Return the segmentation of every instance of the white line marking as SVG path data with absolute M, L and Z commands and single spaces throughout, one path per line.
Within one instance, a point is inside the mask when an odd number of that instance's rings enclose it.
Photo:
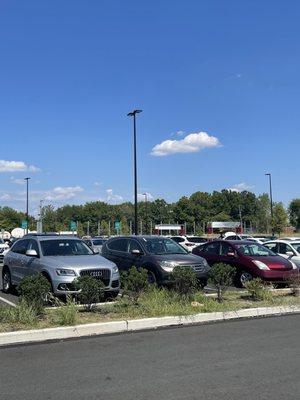
M 4 301 L 2 302 L 6 303 L 11 306 L 16 307 L 16 304 L 0 296 L 0 301 Z

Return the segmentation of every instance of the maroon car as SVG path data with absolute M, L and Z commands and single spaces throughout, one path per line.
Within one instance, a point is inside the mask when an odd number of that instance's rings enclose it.
M 295 264 L 288 260 L 276 254 L 267 248 L 260 244 L 248 241 L 236 241 L 216 240 L 199 246 L 193 249 L 192 253 L 205 258 L 210 266 L 216 263 L 224 263 L 229 264 L 235 267 L 237 272 L 236 276 L 238 285 L 243 287 L 245 282 L 253 278 L 258 277 L 265 281 L 270 281 L 276 283 L 284 283 L 292 274 L 297 273 L 297 268 Z

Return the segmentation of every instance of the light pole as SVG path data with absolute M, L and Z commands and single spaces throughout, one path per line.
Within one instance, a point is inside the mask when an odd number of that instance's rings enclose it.
M 133 117 L 134 125 L 134 222 L 134 234 L 138 236 L 138 224 L 137 203 L 137 165 L 136 144 L 136 114 L 140 113 L 143 111 L 137 109 L 127 114 L 127 116 Z
M 29 177 L 24 178 L 24 179 L 26 182 L 26 234 L 28 234 L 29 218 L 29 181 L 31 178 Z
M 146 234 L 148 234 L 148 204 L 147 197 L 147 193 L 143 193 L 143 194 L 145 197 L 145 206 L 146 222 Z
M 271 225 L 273 221 L 273 203 L 272 188 L 272 184 L 271 173 L 264 173 L 266 174 L 264 175 L 269 177 L 269 184 L 270 200 L 271 217 Z M 274 234 L 273 227 L 272 225 L 272 234 Z

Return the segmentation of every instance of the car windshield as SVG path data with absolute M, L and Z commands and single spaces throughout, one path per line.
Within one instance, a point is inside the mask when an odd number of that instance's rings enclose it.
M 291 246 L 299 253 L 300 253 L 300 242 L 296 242 L 298 243 L 290 243 Z
M 164 238 L 154 238 L 148 239 L 144 238 L 146 248 L 149 253 L 158 255 L 171 254 L 187 254 L 188 252 L 174 241 L 172 239 Z
M 94 254 L 90 248 L 82 241 L 78 240 L 60 239 L 55 240 L 45 240 L 41 241 L 42 252 L 44 256 L 71 256 L 90 255 Z
M 92 240 L 92 244 L 96 246 L 98 246 L 103 245 L 104 241 L 103 239 L 94 239 L 96 240 Z
M 242 254 L 248 256 L 257 256 L 255 257 L 264 256 L 277 256 L 274 252 L 270 250 L 266 247 L 257 243 L 250 243 L 246 244 L 236 244 L 235 247 L 241 255 Z

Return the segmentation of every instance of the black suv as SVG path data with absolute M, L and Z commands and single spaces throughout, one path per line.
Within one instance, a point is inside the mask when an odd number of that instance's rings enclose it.
M 181 266 L 192 267 L 195 271 L 202 285 L 205 286 L 207 282 L 207 275 L 210 267 L 204 258 L 191 254 L 171 239 L 161 236 L 124 236 L 111 238 L 103 244 L 102 251 L 102 256 L 115 263 L 120 270 L 129 270 L 133 265 L 139 268 L 143 268 L 147 269 L 148 273 L 149 282 L 154 283 L 167 283 L 170 279 L 170 275 L 175 266 Z

